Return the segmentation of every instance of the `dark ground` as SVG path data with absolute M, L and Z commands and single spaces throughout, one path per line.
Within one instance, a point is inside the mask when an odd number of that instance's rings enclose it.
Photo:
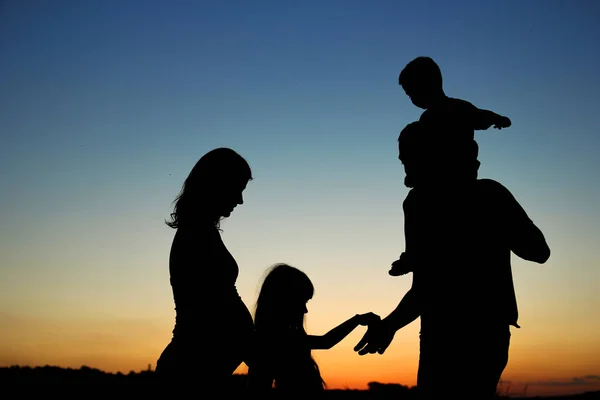
M 27 367 L 13 366 L 11 367 L 0 367 L 0 388 L 27 398 L 27 394 L 36 395 L 51 396 L 55 393 L 62 396 L 73 394 L 80 396 L 101 395 L 109 395 L 117 397 L 156 398 L 168 397 L 168 393 L 156 384 L 156 379 L 153 371 L 131 372 L 127 374 L 117 373 L 107 373 L 100 370 L 83 366 L 79 369 L 63 368 L 50 366 L 40 367 Z M 324 398 L 350 400 L 356 399 L 365 400 L 383 400 L 387 399 L 404 400 L 411 400 L 415 398 L 415 389 L 398 384 L 383 384 L 375 382 L 370 382 L 368 390 L 330 390 L 326 391 Z M 600 400 L 600 391 L 567 396 L 543 397 L 536 397 L 543 400 Z M 244 390 L 246 383 L 246 375 L 234 375 L 232 379 L 232 387 L 241 394 Z M 460 399 L 460 396 L 449 394 L 447 399 Z M 510 396 L 510 400 L 516 400 L 521 398 Z M 212 390 L 211 397 L 217 394 Z M 508 398 L 500 395 L 499 399 Z M 528 397 L 529 400 L 535 397 Z

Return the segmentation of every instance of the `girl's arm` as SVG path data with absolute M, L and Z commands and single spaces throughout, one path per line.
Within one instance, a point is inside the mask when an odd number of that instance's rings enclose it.
M 347 336 L 359 325 L 368 325 L 380 321 L 380 317 L 378 315 L 371 313 L 364 314 L 357 314 L 339 325 L 323 335 L 308 335 L 307 338 L 310 349 L 329 349 L 337 344 Z

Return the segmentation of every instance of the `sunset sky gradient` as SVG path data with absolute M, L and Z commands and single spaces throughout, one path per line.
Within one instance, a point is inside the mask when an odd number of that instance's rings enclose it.
M 395 143 L 400 129 L 421 115 L 397 84 L 398 72 L 417 55 L 431 55 L 442 68 L 446 93 L 512 118 L 511 129 L 478 132 L 482 175 L 507 185 L 545 235 L 553 253 L 543 266 L 512 258 L 522 329 L 513 329 L 509 364 L 503 376 L 515 393 L 550 394 L 600 389 L 600 184 L 600 95 L 600 1 L 404 1 L 314 0 L 298 1 L 10 0 L 0 3 L 0 366 L 25 365 L 89 366 L 113 372 L 144 369 L 154 363 L 170 339 L 175 316 L 168 272 L 168 255 L 174 232 L 163 223 L 184 180 L 199 157 L 213 147 L 230 146 L 249 160 L 255 177 L 245 191 L 245 202 L 222 224 L 224 241 L 241 268 L 237 288 L 248 307 L 253 308 L 262 274 L 272 263 L 287 262 L 307 272 L 317 291 L 308 305 L 307 331 L 321 334 L 356 313 L 371 311 L 386 316 L 409 288 L 411 277 L 390 278 L 388 268 L 404 248 L 402 202 L 407 193 Z M 360 357 L 351 350 L 365 330 L 360 327 L 334 349 L 314 353 L 331 388 L 365 388 L 370 381 L 416 384 L 419 321 L 398 332 L 386 354 Z M 474 331 L 466 314 L 460 329 L 467 335 Z M 461 254 L 451 254 L 448 259 L 459 264 Z M 469 385 L 469 371 L 457 385 Z

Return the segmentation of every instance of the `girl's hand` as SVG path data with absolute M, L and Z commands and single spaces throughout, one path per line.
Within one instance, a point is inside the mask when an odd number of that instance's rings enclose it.
M 359 325 L 364 326 L 372 325 L 381 321 L 381 317 L 378 315 L 371 312 L 363 314 L 358 314 L 357 316 Z

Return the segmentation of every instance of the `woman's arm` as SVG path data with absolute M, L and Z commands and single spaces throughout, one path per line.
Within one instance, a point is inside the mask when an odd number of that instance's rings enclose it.
M 377 315 L 372 313 L 368 313 L 364 314 L 357 314 L 339 325 L 323 335 L 308 335 L 307 338 L 310 349 L 329 349 L 337 344 L 347 336 L 359 325 L 368 325 L 375 322 L 379 322 L 381 318 Z

